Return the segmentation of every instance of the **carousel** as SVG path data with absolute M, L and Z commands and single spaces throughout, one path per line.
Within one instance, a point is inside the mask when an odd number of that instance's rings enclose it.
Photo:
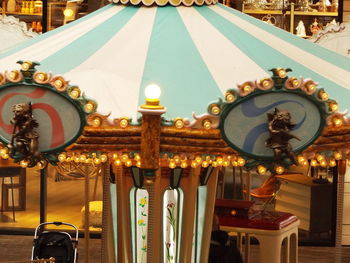
M 346 114 L 338 111 L 338 107 L 346 107 L 350 64 L 346 58 L 226 7 L 212 3 L 170 3 L 117 3 L 109 5 L 83 18 L 34 39 L 0 56 L 0 66 L 8 71 L 0 74 L 2 159 L 12 158 L 23 167 L 37 167 L 41 169 L 41 190 L 45 192 L 46 164 L 50 163 L 62 169 L 70 165 L 77 167 L 85 174 L 85 252 L 89 254 L 89 226 L 92 219 L 90 208 L 90 174 L 92 169 L 100 173 L 103 180 L 102 211 L 102 262 L 206 262 L 208 258 L 214 211 L 216 206 L 220 224 L 232 231 L 245 234 L 246 260 L 249 256 L 249 238 L 260 233 L 249 231 L 260 228 L 243 224 L 257 221 L 250 205 L 215 203 L 219 173 L 228 166 L 244 174 L 246 182 L 244 192 L 246 200 L 261 197 L 270 202 L 277 196 L 278 187 L 250 190 L 250 173 L 268 174 L 273 184 L 288 177 L 290 167 L 304 167 L 311 183 L 323 185 L 330 184 L 328 176 L 320 172 L 323 168 L 332 171 L 337 199 L 336 244 L 340 245 L 344 173 L 350 147 L 348 140 L 349 129 Z M 264 231 L 278 231 L 293 226 L 285 241 L 281 240 L 283 255 L 291 255 L 292 262 L 297 262 L 298 225 L 303 223 L 290 211 L 286 211 L 289 222 Z M 264 247 L 262 241 L 261 262 L 279 262 L 280 249 Z M 282 217 L 269 214 L 272 223 Z M 20 69 L 14 69 L 16 60 L 20 60 Z M 288 249 L 292 242 L 295 250 Z M 40 201 L 45 205 L 45 196 Z M 25 123 L 29 117 L 31 125 Z M 41 220 L 45 221 L 44 210 Z

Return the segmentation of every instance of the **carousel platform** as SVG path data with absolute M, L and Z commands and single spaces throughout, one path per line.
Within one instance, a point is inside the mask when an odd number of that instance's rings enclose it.
M 335 263 L 333 262 L 341 263 L 350 262 L 350 247 L 341 247 L 337 248 L 333 247 L 319 247 L 303 246 L 299 248 L 299 263 L 319 262 L 326 263 Z M 13 261 L 27 259 L 29 258 L 31 252 L 33 236 L 11 235 L 0 235 L 0 261 Z M 100 252 L 101 239 L 90 239 L 90 262 L 95 263 L 101 263 Z M 79 240 L 78 253 L 79 251 L 79 262 L 84 262 L 85 257 L 84 244 L 84 240 L 83 238 Z M 252 245 L 251 250 L 252 252 L 251 263 L 258 263 L 258 252 L 259 246 L 255 245 Z

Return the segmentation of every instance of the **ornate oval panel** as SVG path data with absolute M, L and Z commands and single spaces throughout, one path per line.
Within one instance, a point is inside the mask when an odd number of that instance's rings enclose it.
M 228 144 L 239 152 L 253 158 L 260 159 L 273 159 L 273 152 L 271 148 L 267 147 L 265 142 L 269 138 L 267 113 L 273 113 L 274 109 L 287 110 L 291 115 L 291 120 L 296 125 L 290 133 L 301 140 L 292 139 L 289 141 L 295 153 L 301 151 L 311 144 L 320 134 L 325 124 L 324 115 L 321 108 L 310 99 L 300 93 L 284 91 L 282 92 L 267 92 L 255 94 L 254 96 L 247 97 L 236 103 L 229 105 L 222 114 L 220 128 L 224 139 Z
M 63 95 L 43 86 L 29 85 L 13 84 L 1 88 L 0 93 L 0 134 L 1 140 L 5 143 L 10 143 L 13 130 L 13 126 L 10 121 L 13 115 L 12 109 L 14 104 L 31 102 L 32 106 L 34 119 L 39 123 L 39 127 L 36 129 L 39 134 L 39 152 L 52 152 L 59 148 L 63 148 L 71 143 L 80 135 L 82 130 L 85 125 L 85 117 L 77 102 L 73 102 Z

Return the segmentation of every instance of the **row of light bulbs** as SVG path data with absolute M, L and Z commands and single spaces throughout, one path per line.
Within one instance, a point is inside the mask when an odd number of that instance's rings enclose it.
M 240 167 L 244 166 L 246 162 L 244 158 L 240 157 L 224 156 L 226 157 L 218 156 L 214 158 L 213 158 L 209 155 L 203 158 L 201 157 L 203 156 L 196 156 L 194 159 L 182 158 L 175 154 L 174 158 L 169 158 L 167 159 L 169 168 L 173 169 L 177 167 L 186 168 L 190 165 L 193 168 L 201 167 L 205 168 L 209 166 L 210 165 L 214 167 L 226 167 L 231 166 L 231 165 L 235 167 L 240 166 Z
M 205 168 L 211 165 L 214 167 L 227 167 L 229 166 L 240 167 L 244 166 L 246 162 L 244 158 L 229 155 L 227 156 L 219 156 L 213 157 L 209 155 L 203 156 L 198 155 L 194 157 L 191 157 L 176 155 L 170 158 L 165 155 L 164 156 L 167 160 L 168 166 L 173 169 L 177 167 L 186 168 L 189 166 L 195 168 L 200 166 Z M 96 165 L 107 162 L 108 158 L 108 154 L 99 154 L 95 153 L 87 154 L 77 154 L 69 155 L 66 153 L 60 153 L 57 159 L 61 162 L 92 163 Z M 112 156 L 113 164 L 118 166 L 124 165 L 128 167 L 135 165 L 141 168 L 141 156 L 137 152 L 131 159 L 129 154 L 125 153 L 113 153 Z M 310 165 L 314 167 L 318 166 L 323 167 L 331 166 L 332 167 L 336 166 L 336 161 L 342 159 L 343 157 L 342 153 L 338 151 L 334 151 L 332 157 L 327 157 L 321 154 L 317 154 L 314 158 L 310 160 Z M 0 157 L 3 159 L 9 159 L 9 151 L 7 147 L 0 148 Z M 309 165 L 309 160 L 300 154 L 297 159 L 299 165 L 305 166 Z M 261 164 L 256 167 L 259 174 L 265 174 L 268 169 L 263 165 Z M 282 174 L 285 170 L 283 166 L 275 166 L 275 173 Z M 26 168 L 29 162 L 23 159 L 20 163 L 21 167 Z M 38 168 L 44 167 L 44 163 L 38 162 Z
M 95 153 L 90 154 L 92 155 L 83 154 L 79 154 L 67 155 L 66 153 L 62 153 L 58 155 L 58 158 L 59 162 L 68 162 L 83 163 L 99 165 L 99 164 L 104 163 L 108 160 L 108 158 L 107 154 L 104 154 L 98 155 Z
M 185 126 L 186 121 L 184 119 L 180 118 L 176 118 L 174 121 L 174 127 L 180 129 L 184 128 Z M 97 115 L 92 119 L 91 124 L 94 127 L 99 127 L 102 125 L 103 121 L 103 119 L 99 116 Z M 128 118 L 121 118 L 119 121 L 119 126 L 124 129 L 128 127 L 130 124 L 130 119 Z M 212 127 L 212 121 L 209 119 L 204 119 L 201 124 L 203 129 L 211 129 Z

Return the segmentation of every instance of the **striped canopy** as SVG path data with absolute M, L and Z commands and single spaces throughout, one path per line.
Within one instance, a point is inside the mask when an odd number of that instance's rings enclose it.
M 162 88 L 161 104 L 167 107 L 166 119 L 181 117 L 191 118 L 193 112 L 197 114 L 205 113 L 208 103 L 222 96 L 226 90 L 234 88 L 248 80 L 254 80 L 271 76 L 269 69 L 280 67 L 293 69 L 289 76 L 311 78 L 329 93 L 332 98 L 337 100 L 341 110 L 350 108 L 350 59 L 332 52 L 308 41 L 235 10 L 219 4 L 210 6 L 175 7 L 171 6 L 159 7 L 139 7 L 110 4 L 78 20 L 35 38 L 5 53 L 0 56 L 0 71 L 18 68 L 16 60 L 28 60 L 41 62 L 38 69 L 56 74 L 61 74 L 72 84 L 77 84 L 87 96 L 95 99 L 98 103 L 98 112 L 102 114 L 111 113 L 111 118 L 126 117 L 137 118 L 137 107 L 145 102 L 144 89 L 150 83 L 157 83 Z

